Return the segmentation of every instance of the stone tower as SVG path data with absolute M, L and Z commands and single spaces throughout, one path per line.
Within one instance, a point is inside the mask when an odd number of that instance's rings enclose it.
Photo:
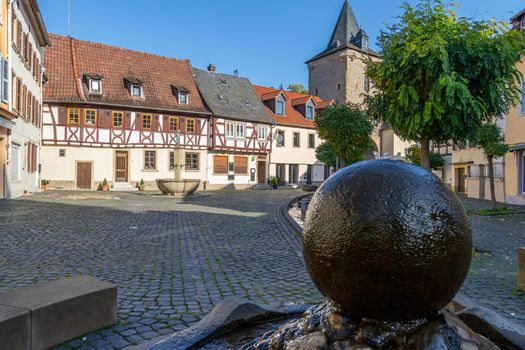
M 324 100 L 334 99 L 339 103 L 345 103 L 350 102 L 359 104 L 363 102 L 363 95 L 371 88 L 368 80 L 365 76 L 365 59 L 379 59 L 379 54 L 368 47 L 368 37 L 364 30 L 360 27 L 348 0 L 345 1 L 326 49 L 306 62 L 309 74 L 309 92 L 320 97 Z

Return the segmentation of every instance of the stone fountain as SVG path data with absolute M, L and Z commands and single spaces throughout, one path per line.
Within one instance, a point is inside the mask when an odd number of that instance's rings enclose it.
M 156 350 L 181 349 L 252 349 L 256 350 L 303 349 L 335 350 L 352 349 L 500 349 L 483 335 L 476 333 L 460 320 L 450 303 L 467 276 L 472 256 L 472 241 L 470 227 L 462 203 L 438 178 L 421 168 L 398 161 L 374 160 L 355 164 L 340 171 L 326 181 L 316 192 L 307 211 L 304 230 L 304 258 L 307 269 L 314 283 L 327 300 L 323 304 L 307 308 L 300 305 L 285 305 L 280 308 L 259 306 L 246 302 L 226 300 L 196 325 L 162 340 L 150 348 Z
M 156 183 L 158 188 L 164 195 L 181 196 L 185 196 L 192 195 L 198 188 L 201 180 L 187 179 L 182 179 L 182 170 L 185 165 L 183 161 L 183 151 L 182 147 L 178 146 L 174 150 L 174 158 L 175 162 L 174 167 L 174 179 L 156 179 Z M 177 144 L 179 145 L 180 138 L 180 134 L 178 131 L 177 136 Z

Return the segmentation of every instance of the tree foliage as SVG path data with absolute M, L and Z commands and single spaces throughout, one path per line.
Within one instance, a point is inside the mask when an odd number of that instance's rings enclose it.
M 308 94 L 309 93 L 307 89 L 301 84 L 290 84 L 288 87 L 288 91 L 304 94 Z
M 421 147 L 417 145 L 412 145 L 407 149 L 406 154 L 406 159 L 410 162 L 416 165 L 421 166 Z M 429 152 L 430 169 L 435 170 L 440 170 L 444 166 L 445 160 L 439 153 Z
M 475 21 L 457 16 L 450 5 L 444 5 L 441 0 L 424 0 L 414 7 L 408 4 L 403 5 L 404 13 L 397 24 L 391 25 L 381 33 L 378 41 L 382 55 L 382 61 L 368 63 L 367 74 L 379 91 L 368 100 L 370 113 L 390 125 L 396 133 L 403 138 L 421 143 L 423 156 L 427 156 L 430 141 L 443 142 L 451 139 L 456 140 L 469 139 L 477 127 L 497 116 L 505 114 L 511 106 L 519 101 L 521 75 L 515 66 L 524 45 L 523 35 L 519 31 L 507 30 L 506 23 L 494 21 Z M 428 168 L 428 156 L 421 163 Z
M 328 166 L 336 166 L 337 161 L 337 157 L 332 148 L 329 142 L 325 142 L 321 144 L 316 148 L 316 158 L 323 163 Z
M 482 149 L 485 156 L 490 157 L 501 157 L 505 155 L 508 151 L 508 147 L 505 143 L 504 136 L 501 130 L 498 126 L 493 123 L 486 123 L 477 128 L 472 139 L 478 147 Z
M 372 147 L 372 142 L 370 138 L 373 128 L 372 124 L 366 113 L 359 109 L 358 105 L 350 104 L 345 105 L 333 105 L 328 107 L 316 114 L 315 123 L 321 138 L 327 141 L 332 149 L 334 154 L 341 158 L 343 162 L 347 165 L 357 161 L 363 160 L 365 152 Z

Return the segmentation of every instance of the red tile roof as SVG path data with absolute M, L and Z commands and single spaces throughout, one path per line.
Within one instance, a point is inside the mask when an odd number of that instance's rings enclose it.
M 271 109 L 266 104 L 265 107 L 268 113 L 277 124 L 283 125 L 304 127 L 313 128 L 315 127 L 314 121 L 305 118 L 295 107 L 306 103 L 311 97 L 313 100 L 317 110 L 321 109 L 335 102 L 332 100 L 323 101 L 317 96 L 303 94 L 266 87 L 254 85 L 255 92 L 265 101 L 270 100 L 269 96 L 277 97 L 282 92 L 286 98 L 285 109 L 287 115 L 283 116 L 275 115 Z
M 204 114 L 209 114 L 204 102 L 201 97 L 193 78 L 189 61 L 176 59 L 140 52 L 103 44 L 89 42 L 51 34 L 49 36 L 51 44 L 46 50 L 45 61 L 46 73 L 48 80 L 43 89 L 44 100 L 50 102 L 76 102 L 95 103 L 129 107 L 188 112 Z M 102 96 L 90 95 L 84 74 L 94 74 L 102 76 Z M 144 98 L 132 97 L 126 83 L 131 77 L 143 83 Z M 182 87 L 188 91 L 189 104 L 179 104 L 177 98 L 173 92 L 172 86 Z

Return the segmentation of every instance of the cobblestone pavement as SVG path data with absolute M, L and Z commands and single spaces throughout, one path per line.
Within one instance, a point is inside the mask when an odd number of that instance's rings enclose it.
M 212 192 L 209 197 L 199 197 L 186 200 L 134 193 L 62 192 L 51 191 L 0 204 L 0 290 L 11 288 L 71 275 L 88 274 L 118 284 L 119 324 L 64 344 L 56 349 L 120 349 L 187 327 L 201 318 L 225 297 L 235 295 L 261 303 L 296 301 L 316 302 L 322 299 L 307 275 L 302 260 L 300 238 L 290 231 L 282 218 L 278 207 L 289 199 L 304 193 L 297 190 Z M 481 253 L 475 255 L 470 273 L 461 292 L 504 314 L 510 319 L 525 325 L 525 296 L 516 291 L 516 247 L 525 245 L 525 214 L 521 215 L 487 217 L 471 216 L 475 245 Z
M 213 192 L 210 197 L 184 200 L 153 195 L 146 196 L 134 193 L 68 192 L 47 192 L 17 200 L 0 203 L 0 289 L 6 289 L 70 275 L 87 274 L 118 284 L 118 325 L 95 332 L 59 347 L 63 349 L 121 349 L 167 333 L 186 328 L 206 314 L 223 298 L 235 295 L 260 303 L 295 301 L 316 302 L 322 300 L 308 277 L 302 261 L 300 238 L 288 230 L 279 219 L 279 206 L 290 198 L 303 193 L 296 190 L 272 191 L 229 191 Z

